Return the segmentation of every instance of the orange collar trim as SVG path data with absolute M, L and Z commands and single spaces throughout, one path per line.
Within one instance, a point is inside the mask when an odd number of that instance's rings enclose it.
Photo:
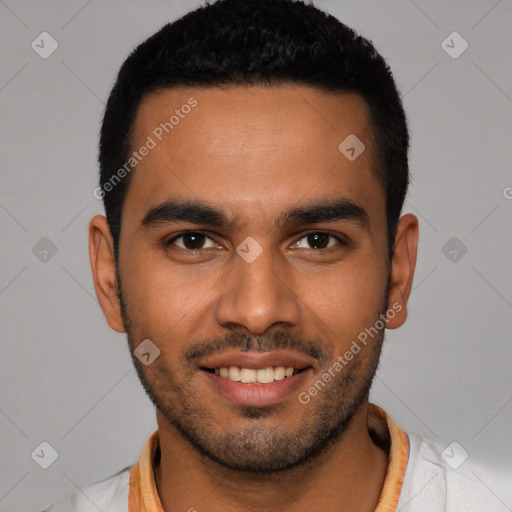
M 375 512 L 396 512 L 405 475 L 409 454 L 409 441 L 405 432 L 401 430 L 384 410 L 373 404 L 369 404 L 368 415 L 368 420 L 370 427 L 373 420 L 380 421 L 386 425 L 388 429 L 391 442 L 388 461 L 388 466 L 382 491 Z

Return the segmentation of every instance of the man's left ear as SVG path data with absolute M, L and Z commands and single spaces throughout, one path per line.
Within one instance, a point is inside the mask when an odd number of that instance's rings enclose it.
M 416 262 L 419 230 L 417 217 L 410 213 L 402 216 L 399 220 L 395 240 L 394 253 L 391 264 L 390 289 L 388 303 L 388 310 L 392 310 L 395 312 L 394 316 L 388 315 L 388 319 L 386 323 L 386 328 L 395 329 L 399 327 L 405 323 L 407 316 L 407 305 L 411 290 Z

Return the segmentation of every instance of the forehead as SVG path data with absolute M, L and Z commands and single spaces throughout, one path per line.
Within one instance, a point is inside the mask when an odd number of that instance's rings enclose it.
M 131 146 L 139 155 L 132 173 L 124 208 L 130 220 L 139 221 L 148 209 L 171 198 L 197 200 L 225 207 L 227 212 L 242 218 L 244 214 L 258 214 L 262 220 L 272 213 L 278 214 L 286 207 L 320 198 L 344 196 L 363 206 L 378 222 L 385 209 L 384 192 L 373 171 L 374 159 L 368 106 L 360 96 L 352 93 L 329 93 L 305 86 L 280 85 L 269 87 L 262 86 L 164 89 L 147 95 L 140 104 L 132 131 Z

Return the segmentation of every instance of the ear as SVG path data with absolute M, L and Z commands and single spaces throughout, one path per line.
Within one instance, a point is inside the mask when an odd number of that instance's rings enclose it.
M 90 261 L 96 294 L 101 308 L 110 327 L 114 330 L 121 333 L 125 331 L 122 319 L 120 302 L 117 290 L 117 285 L 115 261 L 113 246 L 113 241 L 107 219 L 101 215 L 97 215 L 91 219 L 89 226 L 89 251 Z
M 407 304 L 411 291 L 416 262 L 419 230 L 417 217 L 412 214 L 405 214 L 399 220 L 395 241 L 394 252 L 391 264 L 390 289 L 388 304 L 388 310 L 394 310 L 395 316 L 388 315 L 388 319 L 386 323 L 386 328 L 395 329 L 399 327 L 405 323 L 407 316 Z

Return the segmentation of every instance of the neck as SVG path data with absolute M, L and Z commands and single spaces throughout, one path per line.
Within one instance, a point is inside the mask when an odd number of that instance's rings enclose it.
M 303 510 L 374 511 L 378 502 L 386 475 L 388 454 L 373 443 L 368 431 L 368 404 L 366 401 L 355 415 L 349 427 L 340 439 L 317 457 L 298 467 L 286 471 L 261 476 L 225 468 L 201 455 L 175 431 L 174 427 L 157 411 L 161 457 L 154 470 L 157 488 L 164 512 L 203 510 L 225 512 L 263 510 L 269 512 L 290 512 L 298 508 Z

